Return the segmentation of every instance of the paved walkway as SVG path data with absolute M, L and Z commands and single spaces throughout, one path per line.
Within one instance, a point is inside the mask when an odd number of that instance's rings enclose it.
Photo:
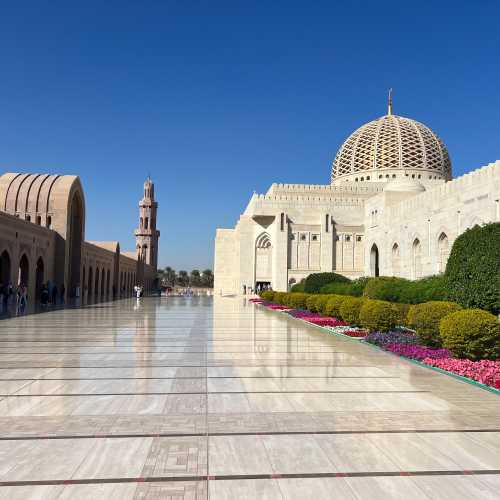
M 277 313 L 260 309 L 241 298 L 152 298 L 141 301 L 127 300 L 0 321 L 0 499 L 205 499 L 315 499 L 500 499 L 500 398 L 488 392 L 403 361 L 359 343 L 332 336 Z

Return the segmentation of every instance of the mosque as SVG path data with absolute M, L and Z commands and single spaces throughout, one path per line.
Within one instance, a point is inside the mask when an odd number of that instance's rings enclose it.
M 443 272 L 454 240 L 469 227 L 500 220 L 500 160 L 454 179 L 447 148 L 438 136 L 426 126 L 412 119 L 394 115 L 392 111 L 392 99 L 390 95 L 387 114 L 362 126 L 352 133 L 339 149 L 332 165 L 330 185 L 272 184 L 265 194 L 253 194 L 244 212 L 233 229 L 217 229 L 215 241 L 214 294 L 238 294 L 269 285 L 275 290 L 285 291 L 311 273 L 334 272 L 353 278 L 364 276 L 395 276 L 414 279 Z
M 84 300 L 97 301 L 132 295 L 134 285 L 141 284 L 147 292 L 153 288 L 156 277 L 159 232 L 156 227 L 158 205 L 154 195 L 154 184 L 149 177 L 144 184 L 143 198 L 139 203 L 139 227 L 135 230 L 136 250 L 131 252 L 123 252 L 118 241 L 85 241 L 85 196 L 79 177 L 71 175 L 5 173 L 0 178 L 0 284 L 26 285 L 29 297 L 35 298 L 39 295 L 42 285 L 50 281 L 61 290 L 64 284 L 66 298 L 79 297 Z

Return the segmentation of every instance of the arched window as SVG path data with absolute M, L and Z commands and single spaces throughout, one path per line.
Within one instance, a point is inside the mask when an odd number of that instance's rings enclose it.
M 147 216 L 145 219 L 144 225 L 144 229 L 146 229 L 147 230 L 149 226 L 149 219 Z
M 18 281 L 18 285 L 22 284 L 26 286 L 28 286 L 29 280 L 29 262 L 27 257 L 26 254 L 23 254 L 20 260 L 19 264 Z
M 419 279 L 422 275 L 422 264 L 421 260 L 422 256 L 422 246 L 420 240 L 416 238 L 413 243 L 412 248 L 412 269 L 413 279 Z
M 373 244 L 370 251 L 370 267 L 371 275 L 377 277 L 379 276 L 379 252 L 378 248 L 376 244 Z
M 392 272 L 393 276 L 399 276 L 400 274 L 400 249 L 398 244 L 394 243 L 391 253 L 392 261 Z
M 446 268 L 446 264 L 449 256 L 450 251 L 449 246 L 449 241 L 445 232 L 441 232 L 438 238 L 438 269 L 440 273 L 444 272 Z
M 140 227 L 142 230 L 144 222 L 142 217 L 140 217 Z
M 11 280 L 11 261 L 9 253 L 5 249 L 0 256 L 0 283 L 4 284 L 4 285 L 8 284 Z
M 43 284 L 44 284 L 44 264 L 43 260 L 40 256 L 36 263 L 35 284 L 36 282 L 35 289 L 35 293 L 37 297 L 40 297 Z
M 99 293 L 99 274 L 100 276 L 99 268 L 96 268 L 95 279 L 94 291 L 94 295 L 97 296 Z
M 92 296 L 93 294 L 93 269 L 90 265 L 89 269 L 88 280 L 87 288 L 87 292 L 88 296 Z

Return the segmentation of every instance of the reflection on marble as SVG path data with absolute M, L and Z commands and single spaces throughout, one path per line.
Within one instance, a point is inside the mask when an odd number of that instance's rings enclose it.
M 0 364 L 0 482 L 28 481 L 27 485 L 0 485 L 0 499 L 166 498 L 191 500 L 212 499 L 276 499 L 497 498 L 500 485 L 500 397 L 356 342 L 322 332 L 280 313 L 265 311 L 240 297 L 128 300 L 1 321 Z M 446 471 L 470 470 L 490 471 L 487 475 L 446 475 Z M 414 471 L 424 471 L 424 475 L 399 476 Z M 83 484 L 65 484 L 76 479 Z

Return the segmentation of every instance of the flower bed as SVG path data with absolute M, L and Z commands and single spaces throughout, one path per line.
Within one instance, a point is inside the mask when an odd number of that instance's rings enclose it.
M 351 326 L 336 318 L 325 317 L 318 313 L 305 310 L 291 309 L 286 306 L 279 305 L 259 299 L 250 299 L 250 301 L 262 305 L 271 310 L 283 311 L 291 316 L 324 328 L 333 333 L 361 339 L 391 353 L 417 361 L 430 367 L 434 367 L 485 385 L 500 391 L 500 361 L 483 360 L 479 361 L 452 358 L 450 351 L 446 349 L 434 349 L 419 345 L 415 332 L 402 327 L 386 332 L 377 332 L 369 333 L 364 329 Z
M 480 360 L 482 361 L 473 361 L 465 359 L 457 359 L 448 357 L 438 359 L 426 358 L 422 361 L 427 365 L 439 368 L 460 376 L 465 377 L 500 390 L 500 361 Z
M 385 344 L 382 348 L 395 354 L 417 360 L 422 361 L 425 359 L 436 359 L 449 358 L 451 355 L 450 351 L 446 349 L 434 349 L 414 344 L 407 344 L 391 343 L 389 344 Z
M 369 334 L 366 339 L 367 342 L 377 345 L 381 347 L 388 344 L 403 344 L 408 345 L 417 344 L 417 338 L 415 333 L 409 330 L 405 329 L 396 329 L 388 332 L 374 332 Z

